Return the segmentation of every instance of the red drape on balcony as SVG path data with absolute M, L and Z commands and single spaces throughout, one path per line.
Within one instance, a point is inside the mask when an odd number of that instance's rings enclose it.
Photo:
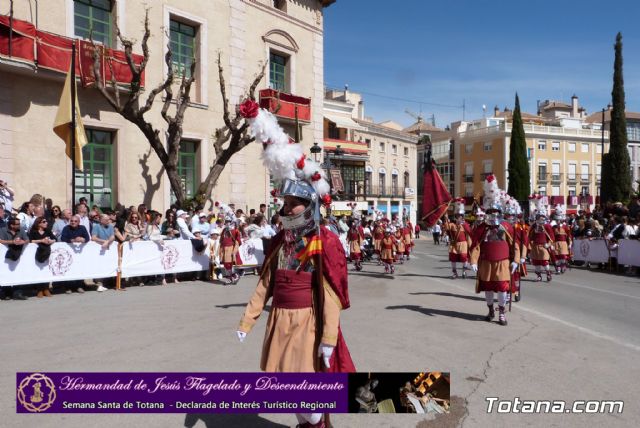
M 13 19 L 12 26 L 11 55 L 9 55 L 9 47 L 10 21 L 8 16 L 0 15 L 0 56 L 9 57 L 13 60 L 27 63 L 42 68 L 63 73 L 67 73 L 70 67 L 72 46 L 75 41 L 77 48 L 76 75 L 80 76 L 83 86 L 89 86 L 95 82 L 93 71 L 93 46 L 89 41 L 73 39 L 52 33 L 38 30 L 31 24 L 25 21 Z M 114 76 L 117 83 L 124 84 L 130 83 L 132 75 L 126 60 L 125 52 L 107 48 L 99 45 L 100 52 L 101 70 L 103 81 L 110 82 Z M 143 59 L 142 55 L 132 54 L 134 64 L 139 65 Z M 144 86 L 144 72 L 141 78 L 141 85 Z

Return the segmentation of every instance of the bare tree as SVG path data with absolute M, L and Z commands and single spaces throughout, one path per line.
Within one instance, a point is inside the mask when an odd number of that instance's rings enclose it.
M 99 50 L 94 46 L 94 64 L 93 69 L 98 90 L 113 109 L 123 117 L 137 126 L 142 132 L 161 162 L 169 180 L 171 188 L 180 206 L 186 207 L 190 204 L 203 204 L 210 196 L 222 172 L 232 156 L 254 140 L 247 132 L 248 126 L 235 107 L 234 114 L 230 113 L 220 52 L 217 59 L 219 79 L 223 103 L 223 126 L 215 130 L 213 145 L 215 158 L 205 179 L 200 184 L 193 200 L 187 199 L 177 167 L 180 144 L 182 138 L 185 112 L 190 102 L 190 91 L 195 80 L 196 62 L 194 57 L 191 64 L 189 76 L 183 72 L 177 94 L 174 94 L 174 73 L 170 43 L 168 44 L 165 59 L 167 74 L 163 82 L 151 90 L 143 105 L 140 98 L 142 93 L 141 79 L 149 59 L 148 41 L 150 36 L 149 20 L 147 8 L 144 23 L 144 33 L 141 44 L 144 59 L 137 65 L 133 58 L 133 40 L 125 38 L 116 25 L 117 36 L 123 45 L 127 63 L 132 75 L 129 90 L 123 100 L 113 72 L 111 61 L 106 61 L 111 70 L 112 79 L 108 86 L 102 82 L 102 76 Z M 152 107 L 157 96 L 163 92 L 161 115 L 167 125 L 166 129 L 159 129 L 143 117 Z M 265 74 L 266 63 L 261 63 L 259 72 L 255 77 L 244 98 L 255 100 L 255 90 Z M 161 137 L 163 131 L 167 136 L 167 146 L 166 150 Z M 173 115 L 168 112 L 173 104 L 175 107 Z

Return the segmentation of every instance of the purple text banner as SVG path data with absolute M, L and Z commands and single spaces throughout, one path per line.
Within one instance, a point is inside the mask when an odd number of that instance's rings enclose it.
M 45 372 L 41 373 L 17 373 L 17 413 L 24 413 L 306 413 L 315 412 L 348 413 L 348 374 L 334 373 L 81 373 Z

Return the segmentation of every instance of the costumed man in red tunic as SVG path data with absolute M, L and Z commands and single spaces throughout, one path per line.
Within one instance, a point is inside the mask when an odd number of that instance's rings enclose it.
M 405 263 L 404 262 L 405 252 L 405 245 L 403 237 L 403 228 L 401 224 L 394 226 L 395 231 L 393 235 L 395 239 L 396 251 L 395 256 L 395 260 L 401 264 Z
M 484 184 L 485 193 L 483 203 L 486 214 L 485 223 L 477 227 L 474 233 L 470 256 L 473 270 L 477 272 L 476 283 L 476 293 L 484 292 L 489 312 L 485 319 L 490 322 L 495 318 L 494 299 L 494 293 L 497 293 L 499 308 L 499 325 L 507 325 L 505 309 L 507 300 L 507 294 L 511 287 L 511 275 L 518 269 L 519 252 L 515 242 L 513 227 L 509 223 L 502 220 L 502 205 L 500 201 L 500 192 L 494 176 L 489 174 Z
M 414 229 L 412 224 L 408 218 L 407 219 L 405 225 L 403 229 L 403 238 L 405 246 L 405 256 L 406 260 L 410 260 L 410 253 L 412 248 L 414 244 L 412 239 L 413 237 Z
M 535 198 L 536 209 L 535 224 L 529 229 L 529 240 L 531 248 L 530 257 L 536 273 L 536 282 L 542 281 L 542 270 L 544 269 L 546 273 L 546 281 L 550 282 L 552 278 L 550 268 L 550 264 L 554 255 L 553 251 L 555 243 L 554 232 L 552 228 L 548 223 L 547 215 L 548 209 L 546 202 L 546 198 L 539 195 Z
M 384 236 L 381 243 L 381 258 L 384 265 L 385 273 L 389 273 L 393 274 L 395 271 L 394 264 L 395 258 L 394 253 L 396 249 L 396 240 L 392 232 L 390 227 L 385 230 Z
M 455 222 L 451 222 L 447 223 L 445 230 L 449 237 L 449 261 L 451 262 L 452 274 L 452 279 L 458 278 L 457 267 L 458 262 L 462 263 L 462 278 L 466 278 L 466 271 L 468 266 L 469 256 L 469 248 L 471 244 L 471 230 L 464 218 L 465 213 L 464 198 L 456 198 L 454 207 L 455 217 Z
M 482 209 L 482 208 L 478 206 L 475 211 L 475 220 L 471 227 L 472 233 L 474 232 L 477 227 L 485 223 L 485 213 Z
M 573 243 L 571 231 L 566 222 L 566 210 L 562 204 L 557 204 L 555 210 L 555 217 L 556 223 L 553 228 L 555 243 L 556 274 L 561 274 L 565 273 L 568 261 L 570 258 L 570 254 Z
M 239 231 L 236 227 L 236 216 L 232 209 L 226 205 L 221 204 L 220 208 L 224 214 L 225 224 L 219 239 L 220 243 L 219 248 L 219 258 L 224 268 L 225 285 L 234 284 L 239 280 L 239 274 L 233 269 L 236 264 L 236 259 L 239 248 L 242 243 L 242 237 Z
M 374 251 L 378 258 L 378 265 L 382 265 L 381 250 L 381 243 L 384 236 L 384 226 L 381 219 L 380 219 L 375 222 L 375 226 L 373 231 L 373 235 Z
M 249 123 L 250 131 L 265 147 L 263 160 L 275 182 L 279 182 L 279 196 L 284 197 L 284 204 L 280 212 L 283 228 L 272 240 L 265 258 L 257 286 L 242 316 L 237 332 L 238 340 L 243 341 L 271 298 L 271 307 L 263 343 L 260 368 L 268 372 L 354 372 L 355 368 L 340 327 L 340 312 L 350 306 L 347 274 L 346 255 L 338 237 L 326 227 L 320 226 L 320 204 L 330 205 L 329 186 L 321 167 L 315 162 L 304 157 L 300 143 L 290 144 L 288 137 L 280 127 L 273 115 L 262 109 L 253 101 L 247 101 L 240 106 L 240 111 Z M 330 422 L 319 413 L 296 414 L 299 427 L 323 427 Z
M 359 219 L 353 216 L 352 224 L 347 235 L 347 239 L 349 244 L 351 261 L 353 261 L 355 268 L 358 272 L 362 270 L 362 252 L 361 248 L 364 243 L 364 232 L 362 227 L 360 226 Z
M 508 301 L 511 295 L 516 302 L 520 300 L 520 280 L 522 276 L 526 276 L 526 269 L 525 260 L 527 252 L 528 239 L 525 230 L 518 222 L 518 218 L 522 218 L 522 211 L 520 205 L 517 200 L 505 193 L 501 195 L 503 202 L 503 211 L 504 219 L 513 226 L 515 243 L 519 251 L 520 256 L 520 260 L 513 260 L 519 263 L 519 267 L 512 273 L 511 292 L 508 296 Z

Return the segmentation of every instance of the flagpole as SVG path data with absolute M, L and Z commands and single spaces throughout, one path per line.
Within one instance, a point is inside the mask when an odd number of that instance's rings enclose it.
M 72 197 L 71 206 L 72 211 L 75 215 L 75 209 L 74 209 L 76 201 L 75 194 L 75 173 L 76 151 L 76 80 L 75 67 L 76 47 L 76 43 L 74 38 L 72 47 L 71 66 L 71 129 L 72 127 L 71 136 L 71 183 L 72 189 L 71 193 Z

